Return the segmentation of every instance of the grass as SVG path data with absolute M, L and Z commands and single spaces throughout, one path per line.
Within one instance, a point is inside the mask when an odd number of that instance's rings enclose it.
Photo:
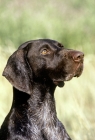
M 69 0 L 67 1 L 63 0 L 55 1 L 45 0 L 41 2 L 35 0 L 35 2 L 28 0 L 28 2 L 24 0 L 22 4 L 20 1 L 16 0 L 12 1 L 8 0 L 5 0 L 0 2 L 0 14 L 1 12 L 0 21 L 0 32 L 1 36 L 0 37 L 0 43 L 3 47 L 7 47 L 7 45 L 14 44 L 16 48 L 20 44 L 28 40 L 40 38 L 49 38 L 57 40 L 63 43 L 66 47 L 71 48 L 78 48 L 82 50 L 87 54 L 88 53 L 95 53 L 95 46 L 94 48 L 95 40 L 94 38 L 95 34 L 95 22 L 94 15 L 95 11 L 94 4 L 95 3 L 93 0 L 89 2 L 88 0 L 83 1 L 81 0 L 80 1 L 74 0 L 72 2 Z
M 85 57 L 84 70 L 82 75 L 78 78 L 73 78 L 71 81 L 65 82 L 65 86 L 63 88 L 59 88 L 57 87 L 55 95 L 56 103 L 58 118 L 62 121 L 66 128 L 69 134 L 71 135 L 72 139 L 79 140 L 83 139 L 84 140 L 93 140 L 95 135 L 95 115 L 94 111 L 95 105 L 95 93 L 94 95 L 95 88 L 94 90 L 95 80 L 94 76 L 95 68 L 95 62 L 94 55 L 88 55 L 86 56 Z M 8 81 L 3 77 L 1 75 L 6 64 L 7 60 L 7 59 L 10 55 L 15 49 L 9 47 L 8 51 L 5 52 L 5 50 L 1 48 L 0 51 L 2 55 L 0 56 L 1 64 L 2 67 L 0 67 L 0 125 L 1 125 L 6 115 L 9 111 L 12 103 L 12 87 Z

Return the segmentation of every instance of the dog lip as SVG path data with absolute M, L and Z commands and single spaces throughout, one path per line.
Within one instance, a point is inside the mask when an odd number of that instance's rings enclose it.
M 74 77 L 79 77 L 81 74 L 83 70 L 83 63 L 79 63 L 79 64 L 76 69 L 75 72 Z
M 72 79 L 74 76 L 74 74 L 69 74 L 65 77 L 64 81 L 68 81 Z

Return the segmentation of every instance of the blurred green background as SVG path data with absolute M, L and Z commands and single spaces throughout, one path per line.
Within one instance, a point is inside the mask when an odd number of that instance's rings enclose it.
M 85 55 L 84 68 L 83 74 L 78 79 L 74 78 L 70 81 L 65 83 L 64 88 L 57 88 L 55 94 L 57 110 L 58 117 L 62 121 L 73 140 L 94 140 L 95 138 L 95 79 L 95 22 L 95 1 L 93 0 L 52 0 L 4 0 L 2 1 L 0 0 L 0 125 L 1 125 L 6 115 L 10 109 L 12 102 L 12 87 L 8 81 L 3 77 L 2 78 L 2 73 L 5 66 L 8 58 L 16 49 L 20 44 L 26 41 L 34 39 L 43 38 L 48 38 L 56 40 L 62 43 L 66 48 L 70 48 L 78 50 L 83 51 Z

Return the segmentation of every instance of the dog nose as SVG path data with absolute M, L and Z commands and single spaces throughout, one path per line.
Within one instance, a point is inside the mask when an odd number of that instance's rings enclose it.
M 83 53 L 79 51 L 72 51 L 71 54 L 71 56 L 75 62 L 79 62 L 83 60 L 84 56 L 84 53 Z

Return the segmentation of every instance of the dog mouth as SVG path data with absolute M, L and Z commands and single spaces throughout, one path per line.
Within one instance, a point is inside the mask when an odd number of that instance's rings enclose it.
M 83 68 L 83 63 L 79 63 L 75 69 L 73 73 L 71 73 L 67 74 L 64 80 L 64 81 L 68 81 L 72 79 L 74 77 L 78 77 L 82 74 Z
M 74 77 L 78 77 L 82 74 L 83 68 L 83 63 L 79 63 L 76 67 L 74 71 L 75 72 L 69 73 L 67 73 L 63 79 L 58 79 L 60 80 L 56 79 L 58 80 L 53 80 L 53 82 L 56 86 L 63 87 L 65 83 L 63 82 L 68 81 L 69 81 Z

